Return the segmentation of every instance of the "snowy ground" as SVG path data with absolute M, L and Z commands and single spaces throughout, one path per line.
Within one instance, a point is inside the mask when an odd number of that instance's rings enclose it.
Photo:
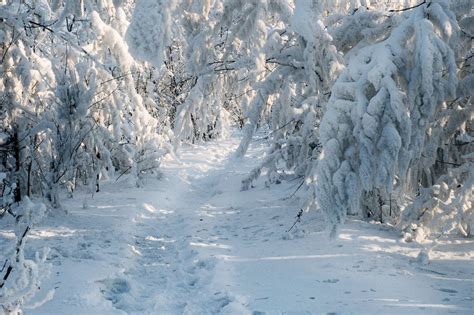
M 255 141 L 245 159 L 235 160 L 230 157 L 239 140 L 233 137 L 225 141 L 183 148 L 179 161 L 168 159 L 162 165 L 163 175 L 160 180 L 149 179 L 144 188 L 134 188 L 125 182 L 105 184 L 101 193 L 93 196 L 82 194 L 63 201 L 69 215 L 59 214 L 48 218 L 29 236 L 28 247 L 47 246 L 51 248 L 52 275 L 44 285 L 38 299 L 50 288 L 55 288 L 55 298 L 40 307 L 25 310 L 25 314 L 213 314 L 217 313 L 240 314 L 442 314 L 450 313 L 469 314 L 474 308 L 474 239 L 461 239 L 442 242 L 432 251 L 430 264 L 424 264 L 415 259 L 424 245 L 403 242 L 399 234 L 384 226 L 353 220 L 342 226 L 336 239 L 331 240 L 322 228 L 323 222 L 318 214 L 305 214 L 303 223 L 290 234 L 285 232 L 292 224 L 302 202 L 297 197 L 287 198 L 298 188 L 299 182 L 284 183 L 267 189 L 261 179 L 251 191 L 240 192 L 240 181 L 252 167 L 258 164 L 265 149 L 264 142 Z M 5 247 L 5 240 L 14 236 L 7 226 L 0 226 L 0 249 Z M 89 208 L 82 208 L 85 199 Z

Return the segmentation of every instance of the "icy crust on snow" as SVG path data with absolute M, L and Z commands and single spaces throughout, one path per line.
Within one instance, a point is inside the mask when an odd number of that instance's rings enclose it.
M 231 156 L 238 144 L 238 137 L 223 141 L 182 147 L 178 159 L 165 158 L 162 165 L 163 174 L 160 180 L 150 178 L 143 188 L 131 187 L 126 179 L 102 186 L 101 192 L 92 196 L 80 191 L 73 199 L 64 199 L 63 203 L 69 215 L 57 214 L 49 217 L 31 233 L 27 241 L 26 256 L 33 256 L 33 249 L 46 245 L 51 248 L 47 262 L 52 264 L 52 275 L 41 287 L 27 314 L 274 314 L 288 313 L 307 314 L 323 313 L 406 314 L 470 314 L 473 300 L 472 292 L 474 269 L 474 242 L 470 239 L 444 239 L 435 244 L 407 242 L 387 226 L 351 220 L 341 227 L 334 239 L 330 240 L 325 230 L 326 224 L 322 215 L 315 212 L 303 214 L 303 221 L 288 232 L 305 194 L 294 194 L 295 183 L 285 182 L 267 189 L 262 179 L 255 182 L 255 188 L 240 192 L 240 182 L 260 161 L 268 147 L 262 142 L 252 143 L 245 159 L 235 159 Z M 0 252 L 5 252 L 6 240 L 14 236 L 11 226 L 2 219 L 0 233 Z M 55 288 L 54 299 L 41 305 L 35 303 L 49 297 L 47 291 Z M 83 207 L 84 198 L 88 200 L 88 208 Z

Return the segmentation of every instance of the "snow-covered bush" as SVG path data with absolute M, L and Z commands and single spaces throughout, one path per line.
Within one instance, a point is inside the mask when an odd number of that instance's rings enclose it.
M 0 304 L 2 312 L 9 314 L 21 314 L 21 307 L 38 293 L 42 281 L 49 276 L 51 265 L 46 260 L 48 253 L 48 249 L 43 249 L 42 253 L 36 252 L 34 258 L 26 258 L 24 250 L 27 234 L 41 219 L 45 211 L 45 206 L 40 203 L 34 203 L 26 196 L 21 202 L 11 207 L 10 211 L 15 214 L 16 225 L 15 226 L 15 242 L 13 247 L 10 252 L 5 255 L 6 259 L 0 272 Z M 53 289 L 46 294 L 44 301 L 52 298 L 54 291 Z

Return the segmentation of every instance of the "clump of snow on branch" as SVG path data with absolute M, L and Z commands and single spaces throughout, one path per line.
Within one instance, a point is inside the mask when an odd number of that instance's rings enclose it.
M 164 58 L 165 47 L 170 44 L 170 39 L 172 35 L 171 20 L 171 12 L 175 6 L 175 1 L 159 0 L 138 0 L 135 8 L 131 21 L 126 33 L 126 38 L 131 54 L 135 56 L 138 60 L 148 61 L 157 67 L 160 67 Z

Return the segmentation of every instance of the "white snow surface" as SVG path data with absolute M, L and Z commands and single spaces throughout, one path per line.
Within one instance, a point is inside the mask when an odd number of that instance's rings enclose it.
M 437 245 L 404 242 L 400 234 L 387 226 L 350 219 L 340 228 L 335 239 L 329 239 L 322 216 L 319 212 L 305 213 L 302 221 L 289 233 L 284 232 L 291 226 L 303 200 L 291 196 L 300 183 L 294 181 L 266 188 L 262 178 L 250 191 L 240 191 L 241 179 L 261 161 L 267 148 L 263 141 L 254 141 L 244 159 L 233 159 L 232 154 L 238 145 L 239 138 L 232 137 L 227 140 L 183 147 L 178 160 L 167 157 L 162 164 L 161 179 L 151 179 L 141 188 L 132 187 L 126 180 L 103 185 L 101 192 L 94 195 L 79 193 L 72 199 L 64 199 L 63 203 L 68 213 L 51 215 L 38 227 L 33 230 L 27 241 L 27 250 L 44 246 L 51 247 L 52 276 L 41 287 L 37 300 L 42 300 L 51 288 L 55 289 L 54 298 L 40 306 L 32 300 L 24 314 L 379 314 L 472 314 L 474 295 L 474 239 L 438 240 Z M 0 228 L 0 252 L 4 252 L 14 234 L 6 220 L 2 220 Z M 88 207 L 82 207 L 86 198 Z

